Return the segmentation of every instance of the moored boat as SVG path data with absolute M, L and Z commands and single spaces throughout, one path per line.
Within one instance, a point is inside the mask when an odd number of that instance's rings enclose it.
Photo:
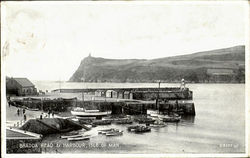
M 135 129 L 135 133 L 139 133 L 150 132 L 151 130 L 151 128 L 146 126 L 140 126 Z
M 150 127 L 157 128 L 161 128 L 166 126 L 166 124 L 150 124 Z
M 78 135 L 68 135 L 60 136 L 60 138 L 65 139 L 69 138 L 73 138 L 82 137 L 82 135 L 80 134 L 76 134 Z
M 111 113 L 111 111 L 106 111 L 102 112 L 98 110 L 87 110 L 83 108 L 78 107 L 76 108 L 75 109 L 71 111 L 71 114 L 76 116 L 83 117 L 94 117 L 103 116 L 110 115 Z
M 154 120 L 146 119 L 148 120 L 141 120 L 140 119 L 139 124 L 152 124 L 156 121 Z
M 157 113 L 157 111 L 153 110 L 147 110 L 147 114 L 151 116 L 151 117 L 155 119 L 159 119 L 163 121 L 164 122 L 179 122 L 181 117 L 177 114 L 173 114 L 172 116 L 165 115 Z
M 136 118 L 135 121 L 136 121 L 140 124 L 152 124 L 156 121 L 154 119 L 146 117 L 141 117 L 143 118 Z
M 123 131 L 118 130 L 114 130 L 114 131 L 107 132 L 106 135 L 107 136 L 118 136 L 123 134 Z
M 85 140 L 89 140 L 91 136 L 92 135 L 82 135 L 84 134 L 80 135 L 79 137 L 68 137 L 67 140 L 72 141 Z
M 157 128 L 165 127 L 167 125 L 158 119 L 154 122 L 154 123 L 149 125 L 150 127 Z
M 180 118 L 178 117 L 170 117 L 168 118 L 163 118 L 163 122 L 179 122 L 180 120 Z
M 130 119 L 123 119 L 115 121 L 116 124 L 132 124 L 134 122 Z
M 138 127 L 140 126 L 136 125 L 132 125 L 134 126 L 130 126 L 126 129 L 128 129 L 128 131 L 133 131 Z
M 155 110 L 149 110 L 148 108 L 147 113 L 148 115 L 153 118 L 161 119 L 161 120 L 166 117 L 169 117 L 167 115 L 161 114 L 160 115 L 159 111 Z
M 81 137 L 71 138 L 67 138 L 68 141 L 76 141 L 85 140 L 89 140 L 90 138 L 90 136 L 83 136 Z
M 98 130 L 98 134 L 106 134 L 106 133 L 116 130 L 113 128 L 108 129 Z
M 147 126 L 141 126 L 137 125 L 135 126 L 130 126 L 129 125 L 128 130 L 132 132 L 139 133 L 150 132 L 151 130 L 151 128 Z

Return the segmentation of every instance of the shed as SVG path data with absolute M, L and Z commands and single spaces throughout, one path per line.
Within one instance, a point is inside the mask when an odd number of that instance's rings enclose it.
M 130 92 L 126 91 L 124 93 L 124 99 L 129 99 L 129 93 Z
M 20 96 L 33 95 L 37 95 L 37 89 L 36 89 L 34 84 L 26 78 L 9 78 L 7 82 L 6 83 L 6 93 L 9 94 L 14 94 Z

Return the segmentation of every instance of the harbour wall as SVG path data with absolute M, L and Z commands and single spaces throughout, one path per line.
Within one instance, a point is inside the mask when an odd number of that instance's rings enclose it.
M 55 112 L 63 112 L 72 110 L 75 107 L 81 107 L 87 109 L 99 109 L 100 111 L 104 111 L 111 110 L 113 115 L 114 114 L 123 114 L 134 115 L 145 114 L 147 113 L 147 109 L 152 109 L 159 110 L 165 113 L 178 112 L 185 115 L 195 115 L 195 110 L 194 103 L 184 100 L 165 100 L 159 99 L 157 103 L 155 102 L 157 101 L 127 101 L 122 100 L 120 101 L 107 101 L 103 100 L 89 101 L 84 101 L 78 100 L 75 98 L 71 99 L 64 99 L 42 100 L 37 99 L 29 100 L 25 99 L 21 100 L 11 101 L 12 103 L 10 104 L 20 107 L 26 107 L 32 109 L 36 108 L 40 110 L 47 111 L 51 110 Z
M 182 89 L 178 87 L 173 87 L 169 88 L 167 87 L 165 88 L 112 88 L 104 89 L 106 88 L 96 89 L 59 89 L 53 90 L 53 92 L 62 93 L 87 93 L 91 94 L 95 96 L 107 98 L 131 99 L 138 100 L 154 100 L 157 98 L 166 99 L 170 100 L 181 99 L 192 100 L 193 96 L 193 93 L 188 88 L 184 88 Z
M 158 99 L 169 100 L 192 100 L 193 98 L 193 96 L 192 91 L 186 90 L 182 90 L 184 91 L 175 91 L 177 92 L 171 91 L 158 91 L 160 92 L 154 91 L 138 91 L 133 93 L 133 99 L 140 100 L 156 100 L 158 97 Z

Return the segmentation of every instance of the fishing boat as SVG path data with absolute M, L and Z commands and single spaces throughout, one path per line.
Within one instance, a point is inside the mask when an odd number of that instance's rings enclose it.
M 123 134 L 123 131 L 115 130 L 113 131 L 108 132 L 107 131 L 106 136 L 118 136 Z
M 102 112 L 98 110 L 89 110 L 82 108 L 79 107 L 75 108 L 75 109 L 71 111 L 71 114 L 76 116 L 83 117 L 94 117 L 103 116 L 110 115 L 111 113 L 111 111 L 106 111 Z

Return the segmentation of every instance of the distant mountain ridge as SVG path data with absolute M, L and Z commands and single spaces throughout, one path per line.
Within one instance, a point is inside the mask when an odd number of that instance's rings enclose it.
M 185 55 L 161 58 L 149 60 L 143 59 L 107 59 L 98 57 L 87 57 L 82 60 L 78 68 L 72 76 L 69 81 L 74 82 L 155 82 L 160 79 L 163 82 L 179 82 L 183 78 L 190 82 L 224 82 L 228 83 L 235 82 L 245 82 L 244 78 L 245 74 L 245 46 L 236 46 L 234 47 L 201 52 Z

